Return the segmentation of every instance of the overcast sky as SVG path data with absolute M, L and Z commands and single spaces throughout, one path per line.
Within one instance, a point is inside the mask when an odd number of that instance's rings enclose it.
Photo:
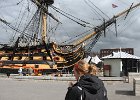
M 54 6 L 55 6 L 72 15 L 85 21 L 90 22 L 91 26 L 93 26 L 100 25 L 102 21 L 101 17 L 99 17 L 94 13 L 92 8 L 89 6 L 93 6 L 93 8 L 95 8 L 91 3 L 91 2 L 97 6 L 100 10 L 106 14 L 106 15 L 102 14 L 102 18 L 103 17 L 107 20 L 123 10 L 130 7 L 132 3 L 136 4 L 136 3 L 140 2 L 140 0 L 89 0 L 55 0 L 55 2 Z M 136 56 L 140 56 L 140 45 L 139 47 L 140 39 L 140 7 L 138 7 L 138 8 L 128 14 L 126 20 L 124 20 L 125 16 L 122 17 L 118 19 L 117 24 L 118 35 L 116 38 L 115 32 L 114 25 L 110 27 L 110 28 L 106 30 L 106 37 L 101 37 L 98 41 L 93 49 L 94 51 L 98 51 L 98 53 L 100 49 L 115 48 L 134 48 L 134 52 Z M 63 17 L 59 14 L 51 9 L 50 8 L 50 12 L 52 11 L 55 16 L 61 21 L 63 25 L 59 25 L 58 30 L 56 35 L 52 35 L 56 40 L 57 42 L 61 37 L 61 41 L 67 40 L 68 38 L 73 36 L 77 33 L 81 33 L 88 29 L 76 24 L 77 23 L 68 20 L 67 18 Z M 17 23 L 19 12 L 24 9 L 28 10 L 27 9 L 27 7 L 28 3 L 22 3 L 18 5 L 12 6 L 22 0 L 0 0 L 0 18 L 3 18 L 14 25 L 18 24 Z M 0 31 L 1 35 L 0 38 L 0 42 L 8 41 L 13 36 L 12 31 L 7 28 L 0 22 L 0 28 L 2 28 Z M 29 17 L 34 13 L 35 9 L 34 5 L 30 3 L 29 5 L 30 11 L 27 15 L 25 13 L 26 18 Z M 119 7 L 114 8 L 113 9 L 112 4 L 114 4 L 118 6 Z M 26 2 L 30 0 L 28 0 L 23 1 Z M 107 14 L 108 17 L 106 17 Z

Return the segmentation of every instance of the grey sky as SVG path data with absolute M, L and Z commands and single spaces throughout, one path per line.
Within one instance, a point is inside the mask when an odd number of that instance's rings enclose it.
M 132 12 L 130 12 L 126 20 L 123 20 L 124 18 L 121 19 L 120 22 L 118 20 L 117 24 L 121 26 L 118 26 L 118 37 L 115 37 L 115 32 L 114 27 L 108 28 L 110 29 L 106 32 L 107 36 L 104 38 L 105 37 L 101 37 L 99 41 L 97 43 L 93 49 L 93 50 L 98 51 L 101 49 L 108 48 L 134 48 L 135 55 L 140 56 L 140 52 L 139 54 L 140 48 L 139 44 L 140 42 L 140 30 L 139 26 L 140 22 L 140 14 L 139 16 L 140 11 L 138 7 L 137 9 Z M 80 16 L 78 17 L 84 20 L 88 21 L 93 24 L 95 23 L 95 20 L 92 20 L 95 18 L 93 13 L 88 5 L 85 4 L 84 0 L 68 0 L 65 2 L 66 0 L 58 0 L 60 5 L 60 8 L 63 9 L 64 9 L 69 12 L 71 11 L 72 14 L 75 14 L 75 16 Z M 136 3 L 140 2 L 140 0 L 90 0 L 91 1 L 98 7 L 106 14 L 111 18 L 114 15 L 118 13 L 127 8 L 129 8 L 132 3 L 136 4 Z M 115 4 L 119 7 L 115 8 L 112 8 L 112 4 Z M 65 3 L 63 4 L 64 1 Z M 79 3 L 79 7 L 78 5 Z M 79 13 L 76 13 L 77 12 Z
M 100 49 L 109 48 L 134 48 L 135 55 L 140 56 L 140 52 L 139 54 L 140 48 L 139 44 L 140 42 L 140 30 L 139 26 L 140 22 L 140 14 L 139 16 L 140 11 L 140 7 L 128 14 L 126 21 L 125 19 L 124 21 L 124 17 L 119 19 L 117 22 L 118 26 L 117 28 L 118 30 L 118 37 L 115 37 L 115 32 L 114 25 L 107 30 L 106 31 L 106 35 L 108 36 L 104 37 L 102 36 L 96 44 L 94 48 L 92 49 L 95 51 L 99 51 Z M 97 25 L 101 24 L 101 20 L 95 20 L 99 18 L 95 14 L 92 10 L 86 3 L 85 1 L 87 1 L 89 4 L 88 0 L 54 0 L 55 2 L 55 4 L 54 5 L 59 8 L 66 12 L 71 14 L 81 19 L 91 23 L 93 25 Z M 89 0 L 93 3 L 98 7 L 107 15 L 111 18 L 114 15 L 118 13 L 127 8 L 129 8 L 132 3 L 136 4 L 136 3 L 140 2 L 140 0 Z M 70 36 L 71 37 L 76 34 L 84 32 L 86 29 L 80 26 L 64 17 L 50 9 L 50 11 L 53 11 L 53 13 L 63 24 L 58 27 L 58 30 L 56 35 L 52 34 L 53 38 L 55 38 L 58 42 L 60 39 L 61 36 L 61 41 L 67 40 Z M 21 8 L 21 5 L 23 8 L 21 9 L 25 9 L 27 6 L 27 4 L 26 3 L 18 5 L 19 6 L 4 7 L 2 8 L 3 5 L 7 5 L 16 4 L 18 1 L 22 1 L 20 0 L 0 0 L 1 4 L 0 5 L 0 17 L 4 18 L 15 25 L 16 25 L 16 20 L 14 20 L 18 18 L 12 17 L 19 15 L 19 12 Z M 7 41 L 13 35 L 11 30 L 5 29 L 1 30 L 0 29 L 1 34 L 0 39 L 1 40 L 0 42 Z M 115 4 L 119 7 L 113 8 L 112 8 L 112 4 Z M 5 27 L 0 21 L 0 28 L 1 28 Z M 33 10 L 35 9 L 31 9 L 29 15 L 25 15 L 29 17 Z M 108 18 L 103 15 L 104 18 L 108 19 Z M 27 0 L 23 1 L 25 2 L 29 1 Z M 31 3 L 29 7 L 32 7 Z M 7 35 L 8 32 L 8 37 Z

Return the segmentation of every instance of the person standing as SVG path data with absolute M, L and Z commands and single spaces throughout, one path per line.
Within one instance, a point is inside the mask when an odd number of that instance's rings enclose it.
M 72 86 L 68 87 L 68 90 L 65 97 L 65 100 L 108 100 L 107 96 L 107 92 L 104 86 L 104 84 L 96 75 L 95 77 L 96 73 L 96 70 L 95 65 L 91 66 L 90 66 L 86 61 L 83 60 L 79 61 L 79 62 L 75 64 L 73 69 L 74 71 L 74 75 L 77 81 L 75 84 L 71 83 L 69 84 Z
M 6 72 L 8 79 L 10 76 L 11 72 L 9 71 Z
M 29 75 L 32 75 L 33 74 L 33 70 L 30 66 L 29 71 Z
M 22 67 L 20 67 L 18 71 L 18 72 L 21 77 L 22 73 Z

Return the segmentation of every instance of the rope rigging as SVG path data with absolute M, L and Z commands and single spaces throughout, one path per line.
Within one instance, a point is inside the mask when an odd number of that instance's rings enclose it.
M 86 23 L 87 24 L 91 24 L 87 22 L 75 17 L 74 16 L 67 13 L 59 9 L 52 5 L 49 6 L 54 9 L 54 10 L 67 18 L 71 20 L 84 27 L 87 27 Z M 80 21 L 83 22 L 83 23 L 78 22 Z M 83 24 L 84 22 L 86 24 Z M 69 17 L 70 15 L 71 17 Z M 72 16 L 73 18 L 71 18 Z M 75 19 L 73 19 L 74 17 Z M 76 18 L 77 20 L 75 20 Z M 79 21 L 77 21 L 78 19 Z
M 107 14 L 106 14 L 100 9 L 93 2 L 91 2 L 91 0 L 88 0 L 88 2 L 85 0 L 84 1 L 90 8 L 93 9 L 97 15 L 101 16 L 104 19 L 104 17 L 97 10 L 99 10 L 102 14 L 105 15 L 108 19 L 110 19 Z M 95 7 L 94 9 L 93 6 Z M 93 5 L 93 6 L 90 6 Z M 90 2 L 88 3 L 88 2 Z M 89 4 L 89 3 L 91 3 Z M 90 5 L 90 4 L 92 4 Z M 95 8 L 97 8 L 95 9 Z M 96 10 L 96 9 L 98 9 Z
M 22 7 L 19 13 L 19 15 L 17 19 L 20 19 L 19 24 L 18 21 L 16 22 L 17 28 L 18 30 L 23 20 L 24 16 L 26 12 L 26 10 L 22 13 L 24 14 L 20 13 L 22 12 Z M 13 36 L 13 40 L 10 42 L 14 42 L 15 37 L 16 37 L 17 32 L 16 30 Z M 22 14 L 22 16 L 20 15 Z M 21 16 L 21 19 L 20 17 Z M 16 26 L 15 25 L 15 27 L 16 27 Z
M 33 36 L 26 32 L 25 32 L 27 28 L 30 24 L 34 18 L 35 17 L 37 16 L 35 15 L 39 12 L 37 11 L 34 15 L 33 17 L 28 24 L 24 29 L 23 31 L 22 31 L 17 28 L 16 28 L 9 23 L 7 21 L 0 18 L 1 23 L 2 22 L 9 27 L 15 31 L 19 33 L 21 33 L 19 37 L 23 38 L 23 36 L 27 36 L 25 37 L 32 39 L 30 40 L 34 39 Z M 37 28 L 36 27 L 36 29 L 37 29 Z M 36 37 L 36 39 L 37 39 L 37 38 Z M 39 42 L 39 39 L 38 40 Z
M 137 20 L 136 16 L 133 15 L 135 14 L 131 15 L 132 16 L 128 15 L 131 17 L 127 18 L 126 24 L 125 22 L 123 25 L 123 27 L 122 25 L 120 30 L 119 28 L 119 33 L 120 33 L 124 32 L 127 28 L 133 25 Z M 123 19 L 122 18 L 122 20 L 123 20 Z M 133 19 L 133 20 L 132 21 L 132 19 Z
M 49 15 L 48 17 L 48 21 L 47 25 L 48 23 L 47 27 L 48 31 L 47 29 L 48 35 L 47 33 L 48 36 L 47 37 L 49 40 L 52 36 L 53 37 L 54 34 L 55 35 L 55 33 L 60 25 L 61 25 L 63 24 L 59 23 L 54 24 L 54 19 L 53 21 Z M 50 8 L 49 10 L 51 10 Z M 54 36 L 54 37 L 55 37 L 55 36 Z
M 6 5 L 0 6 L 0 9 L 3 8 L 11 7 L 19 5 L 23 0 L 20 1 L 14 4 Z
M 98 19 L 102 21 L 102 22 L 104 21 L 100 19 L 105 19 L 104 18 L 97 10 L 99 9 L 96 10 L 93 6 L 96 6 L 95 5 L 91 3 L 93 5 L 92 7 L 86 0 L 83 1 L 91 8 L 91 9 L 94 13 L 95 17 L 96 15 Z M 100 18 L 100 17 L 101 17 L 102 18 Z M 95 21 L 95 18 L 94 19 Z M 96 18 L 96 20 L 97 20 L 97 19 Z
M 53 7 L 53 9 L 56 9 L 66 14 L 67 15 L 68 15 L 82 22 L 86 24 L 90 24 L 90 23 L 80 19 L 66 12 L 65 12 L 62 10 L 52 5 L 49 7 Z
M 76 39 L 77 37 L 82 36 L 82 37 L 85 37 L 89 32 L 93 31 L 94 28 L 91 29 L 90 30 L 88 30 L 80 34 L 76 35 L 65 41 L 60 43 L 66 43 L 67 42 L 68 44 L 73 44 L 77 40 L 74 40 L 74 39 Z M 70 42 L 68 42 L 69 40 Z M 73 40 L 73 41 L 72 40 Z

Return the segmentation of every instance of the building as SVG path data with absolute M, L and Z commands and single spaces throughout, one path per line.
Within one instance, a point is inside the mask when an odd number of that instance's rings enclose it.
M 100 52 L 100 58 L 101 58 L 108 55 L 112 54 L 112 52 L 116 52 L 120 51 L 125 52 L 129 54 L 134 55 L 134 49 L 132 48 L 116 48 L 114 49 L 101 49 Z
M 127 53 L 125 52 L 120 51 L 118 52 L 112 52 L 111 54 L 101 58 L 103 60 L 104 64 L 104 69 L 103 67 L 104 71 L 104 75 L 107 76 L 128 76 L 128 72 L 140 72 L 140 57 L 135 56 Z

